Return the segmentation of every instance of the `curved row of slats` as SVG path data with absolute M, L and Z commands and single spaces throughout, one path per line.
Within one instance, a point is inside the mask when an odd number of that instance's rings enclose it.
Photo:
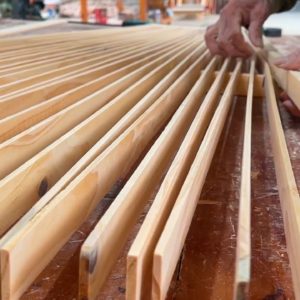
M 101 218 L 81 248 L 79 272 L 79 299 L 96 299 L 141 213 L 156 189 L 160 185 L 149 211 L 129 251 L 127 259 L 127 299 L 165 299 L 177 263 L 208 171 L 235 93 L 242 90 L 239 82 L 248 83 L 246 119 L 240 209 L 240 215 L 235 286 L 236 298 L 250 279 L 250 189 L 251 105 L 256 83 L 254 59 L 251 64 L 250 74 L 247 78 L 241 74 L 243 61 L 212 58 L 203 44 L 202 34 L 195 29 L 151 27 L 51 35 L 24 39 L 24 46 L 18 44 L 16 39 L 0 41 L 0 189 L 0 230 L 1 300 L 18 299 L 32 283 L 74 233 L 86 220 L 115 182 L 134 168 L 133 173 L 113 203 Z M 23 58 L 14 61 L 9 49 L 13 49 Z M 46 63 L 42 58 L 46 54 Z

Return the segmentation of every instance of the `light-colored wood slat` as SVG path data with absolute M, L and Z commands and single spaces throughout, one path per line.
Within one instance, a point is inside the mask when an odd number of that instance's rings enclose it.
M 107 101 L 131 84 L 131 89 L 138 87 L 139 79 L 144 72 L 151 67 L 152 63 L 150 66 L 146 66 L 122 78 L 96 93 L 72 105 L 33 127 L 23 132 L 17 136 L 1 144 L 0 145 L 0 161 L 2 161 L 0 168 L 0 180 L 7 175 L 45 147 L 77 124 L 86 117 L 88 117 L 92 112 L 97 110 L 105 100 Z M 158 75 L 153 77 L 153 71 L 148 74 L 146 78 L 148 78 L 149 84 L 161 73 L 165 75 L 168 70 L 172 67 L 179 63 L 180 59 L 183 59 L 185 54 L 188 49 L 184 49 L 173 56 L 173 58 L 161 65 L 162 69 Z M 200 53 L 201 48 L 195 48 L 195 52 L 191 53 L 195 56 L 195 53 Z M 11 156 L 14 159 L 6 159 Z M 164 57 L 159 60 L 164 61 Z
M 131 58 L 135 55 L 141 54 L 143 50 L 144 51 L 149 51 L 149 47 L 153 47 L 156 45 L 162 47 L 160 48 L 167 47 L 168 43 L 158 45 L 159 43 L 150 41 L 152 42 L 143 43 L 139 46 L 135 46 L 125 49 L 127 50 L 120 49 L 114 53 L 112 53 L 111 57 L 107 56 L 104 60 L 100 60 L 98 63 L 79 68 L 77 70 L 69 72 L 55 78 L 49 79 L 46 78 L 40 83 L 33 84 L 23 88 L 24 89 L 18 89 L 9 93 L 5 94 L 4 90 L 0 99 L 1 101 L 10 100 L 14 97 L 20 96 L 29 91 L 34 91 L 40 88 L 46 89 L 50 87 L 54 83 L 60 81 L 62 82 L 73 76 L 80 75 L 86 77 L 85 73 L 96 71 L 97 69 L 109 63 L 121 62 L 122 58 L 124 61 Z M 172 38 L 167 42 L 172 43 Z
M 79 118 L 78 121 L 86 117 L 97 109 L 101 104 L 110 100 L 113 95 L 112 92 L 116 95 L 124 87 L 124 83 L 129 84 L 129 76 L 132 72 L 132 78 L 138 79 L 138 76 L 143 76 L 158 64 L 169 58 L 171 56 L 176 54 L 176 50 L 179 50 L 182 45 L 171 52 L 166 49 L 156 52 L 145 59 L 120 69 L 105 76 L 100 77 L 96 82 L 91 82 L 83 89 L 79 88 L 71 92 L 42 103 L 27 109 L 21 112 L 1 120 L 0 121 L 0 141 L 4 141 L 31 127 L 41 121 L 56 113 L 58 114 L 56 118 L 67 117 L 77 113 Z M 110 93 L 101 90 L 106 86 L 109 88 Z M 90 106 L 84 110 L 80 113 L 81 108 L 86 105 Z M 124 79 L 114 83 L 114 87 L 110 85 L 113 82 L 122 78 Z M 50 119 L 47 123 L 56 121 L 54 119 Z M 88 97 L 81 100 L 82 97 Z M 75 121 L 73 117 L 73 126 Z M 101 94 L 105 94 L 101 98 Z M 63 109 L 67 107 L 64 111 Z
M 50 84 L 44 84 L 36 88 L 9 98 L 5 98 L 5 100 L 0 101 L 0 118 L 3 118 L 15 113 L 19 112 L 29 107 L 50 99 L 61 94 L 76 88 L 82 85 L 121 68 L 137 61 L 137 60 L 145 58 L 154 53 L 152 49 L 144 49 L 129 56 L 110 62 L 99 67 L 73 76 L 67 77 L 63 80 L 57 79 Z M 154 51 L 161 51 L 169 46 L 169 45 L 154 46 Z
M 242 163 L 241 182 L 238 224 L 237 232 L 238 232 L 237 238 L 236 261 L 235 279 L 234 284 L 234 299 L 239 300 L 248 299 L 249 286 L 251 277 L 251 145 L 252 123 L 252 106 L 255 87 L 255 74 L 256 60 L 254 57 L 251 62 L 249 77 L 249 83 L 246 104 L 244 139 Z
M 35 46 L 34 45 L 28 46 L 26 48 L 18 50 L 14 50 L 16 61 L 20 61 L 24 60 L 28 58 L 34 58 L 35 55 L 41 54 L 45 54 L 45 58 L 50 58 L 47 56 L 55 53 L 55 48 L 63 53 L 56 53 L 61 56 L 62 56 L 69 51 L 78 49 L 87 48 L 97 45 L 99 46 L 102 44 L 106 45 L 115 41 L 119 40 L 121 43 L 124 38 L 129 38 L 133 41 L 138 37 L 147 36 L 147 34 L 141 32 L 134 34 L 126 34 L 126 31 L 122 36 L 119 34 L 112 36 L 108 39 L 103 40 L 95 39 L 95 36 L 87 36 L 87 38 L 80 40 L 60 40 L 50 41 L 46 44 L 42 42 Z M 11 48 L 7 53 L 0 53 L 0 65 L 5 64 L 12 61 L 14 56 L 11 52 Z
M 43 28 L 53 26 L 55 26 L 66 23 L 67 21 L 63 19 L 59 19 L 57 20 L 50 20 L 43 22 L 37 22 L 39 23 L 33 22 L 35 23 L 29 24 L 21 25 L 13 27 L 0 30 L 0 37 L 3 38 L 11 36 L 13 34 L 17 34 L 25 32 Z
M 112 53 L 107 53 L 103 55 L 99 54 L 95 55 L 95 53 L 90 54 L 89 57 L 80 56 L 77 62 L 67 65 L 67 60 L 65 65 L 60 68 L 55 68 L 51 67 L 51 71 L 40 72 L 36 75 L 30 76 L 26 78 L 21 79 L 17 79 L 7 80 L 8 77 L 0 79 L 3 81 L 7 81 L 4 84 L 0 85 L 1 91 L 1 96 L 3 97 L 8 94 L 16 93 L 23 89 L 35 86 L 44 82 L 48 82 L 52 79 L 62 78 L 70 75 L 78 73 L 82 70 L 84 71 L 103 65 L 107 60 L 112 62 L 112 57 L 116 59 L 124 53 L 128 53 L 142 45 L 143 47 L 143 42 L 136 45 L 132 45 L 128 48 L 124 47 L 109 51 Z
M 238 61 L 230 80 L 210 124 L 194 161 L 183 185 L 172 211 L 164 228 L 163 232 L 155 249 L 153 262 L 152 295 L 153 299 L 165 299 L 172 277 L 186 238 L 202 188 L 221 134 L 232 100 L 238 77 L 241 71 L 242 62 Z
M 120 253 L 141 212 L 157 186 L 186 133 L 190 124 L 196 113 L 209 86 L 212 82 L 213 78 L 212 67 L 210 74 L 205 73 L 196 83 L 178 109 L 162 133 L 113 203 L 103 216 L 82 246 L 80 257 L 80 293 L 79 298 L 96 299 L 106 279 L 117 260 Z
M 156 32 L 158 33 L 166 31 L 172 31 L 176 30 L 187 31 L 195 30 L 193 31 L 197 33 L 197 29 L 178 27 L 166 27 L 150 24 L 152 25 L 131 27 L 120 28 L 116 29 L 117 28 L 108 29 L 104 30 L 78 31 L 54 33 L 50 33 L 43 35 L 38 34 L 29 36 L 20 36 L 0 41 L 1 48 L 1 52 L 5 52 L 5 50 L 14 50 L 28 48 L 28 46 L 39 45 L 45 43 L 61 41 L 72 41 L 85 40 L 89 38 L 94 36 L 104 41 L 108 39 L 113 35 L 115 36 L 120 35 L 124 35 L 127 33 L 134 34 L 137 32 Z
M 64 61 L 64 65 L 60 68 L 57 67 L 53 69 L 53 65 L 50 71 L 43 72 L 39 70 L 38 74 L 20 79 L 17 79 L 12 76 L 7 76 L 0 78 L 0 82 L 5 82 L 4 84 L 0 85 L 2 98 L 5 95 L 12 93 L 16 93 L 20 90 L 30 86 L 32 87 L 44 82 L 48 82 L 52 79 L 61 78 L 87 70 L 92 69 L 103 64 L 108 61 L 112 61 L 123 54 L 131 53 L 129 52 L 136 49 L 140 46 L 143 48 L 145 45 L 145 41 L 141 41 L 137 44 L 133 43 L 128 47 L 120 46 L 115 49 L 112 49 L 108 52 L 107 50 L 102 56 L 99 52 L 96 56 L 95 53 L 90 54 L 90 57 L 85 57 L 81 55 L 76 62 L 69 65 L 67 60 Z M 177 38 L 172 41 L 176 42 Z M 181 40 L 184 42 L 184 39 Z
M 79 49 L 82 47 L 89 47 L 94 45 L 108 44 L 115 41 L 123 42 L 124 46 L 128 43 L 125 42 L 129 40 L 132 42 L 139 40 L 144 40 L 151 38 L 155 40 L 163 40 L 161 34 L 165 33 L 161 31 L 159 35 L 156 31 L 143 32 L 141 31 L 133 34 L 124 32 L 125 33 L 116 32 L 103 40 L 99 36 L 92 36 L 81 40 L 81 39 L 73 41 L 64 41 L 60 42 L 56 41 L 46 47 L 44 45 L 41 49 L 33 48 L 31 52 L 26 49 L 25 53 L 23 49 L 23 57 L 21 51 L 15 51 L 17 56 L 15 56 L 16 61 L 19 62 L 24 63 L 24 61 L 30 62 L 32 63 L 37 58 L 33 56 L 39 54 L 40 56 L 44 55 L 47 59 L 53 55 L 60 56 L 64 56 L 66 51 Z M 12 61 L 13 63 L 13 57 L 11 54 L 10 58 L 7 53 L 6 56 L 0 54 L 0 66 L 7 65 L 8 67 Z M 175 37 L 176 35 L 184 33 L 181 31 L 176 31 L 175 29 L 171 30 L 166 31 Z M 59 51 L 56 53 L 51 53 L 51 50 L 54 44 Z M 49 48 L 49 52 L 46 51 L 45 48 Z M 13 49 L 9 49 L 10 52 Z M 33 60 L 30 60 L 31 57 Z
M 19 218 L 38 200 L 40 196 L 37 190 L 45 178 L 47 178 L 47 187 L 49 188 L 54 185 L 65 172 L 94 144 L 141 98 L 161 79 L 165 76 L 174 64 L 174 61 L 165 67 L 165 63 L 150 74 L 152 75 L 138 80 L 138 73 L 136 74 L 134 88 L 130 87 L 128 91 L 124 92 L 99 111 L 52 144 L 30 160 L 24 165 L 0 182 L 0 188 L 3 192 L 0 198 L 1 207 L 0 210 L 1 219 L 0 224 L 0 234 L 6 230 Z M 19 182 L 18 189 L 15 189 L 15 182 Z M 102 98 L 104 98 L 108 92 L 104 90 Z M 94 101 L 99 102 L 99 98 L 97 96 Z M 61 125 L 56 122 L 55 127 Z M 75 115 L 74 111 L 69 118 Z M 30 178 L 25 175 L 30 173 Z M 157 66 L 161 63 L 157 61 Z M 114 87 L 111 92 L 114 92 Z M 134 80 L 134 77 L 130 79 Z
M 14 56 L 10 58 L 6 58 L 0 61 L 0 71 L 10 70 L 11 69 L 18 66 L 29 67 L 35 63 L 40 62 L 45 62 L 46 59 L 56 58 L 57 59 L 62 59 L 69 54 L 76 53 L 77 51 L 84 50 L 88 51 L 91 47 L 95 47 L 95 45 L 102 46 L 112 46 L 112 42 L 117 42 L 121 44 L 125 47 L 130 45 L 131 43 L 138 42 L 153 40 L 159 41 L 159 40 L 163 41 L 163 39 L 154 32 L 146 34 L 144 33 L 139 33 L 135 35 L 128 35 L 118 39 L 113 35 L 110 40 L 104 41 L 98 40 L 98 37 L 95 43 L 95 37 L 93 37 L 88 41 L 76 41 L 76 47 L 73 41 L 68 44 L 64 43 L 60 46 L 61 45 L 56 45 L 56 51 L 53 53 L 51 53 L 51 48 L 49 51 L 44 49 L 43 52 L 39 51 L 35 53 L 30 52 L 29 54 Z M 126 38 L 130 39 L 130 43 L 126 42 Z M 177 36 L 182 33 L 176 33 Z M 172 36 L 175 37 L 175 35 Z
M 300 252 L 300 200 L 299 193 L 294 175 L 284 134 L 277 105 L 273 82 L 269 65 L 264 62 L 265 86 L 265 91 L 268 113 L 270 127 L 272 148 L 275 166 L 276 176 L 279 193 L 280 198 L 286 238 L 289 258 L 292 274 L 294 291 L 296 299 L 300 299 L 300 266 L 298 257 Z
M 129 251 L 127 260 L 126 289 L 126 295 L 127 299 L 147 299 L 151 298 L 152 278 L 152 261 L 155 247 L 168 217 L 191 165 L 196 154 L 207 127 L 208 126 L 218 102 L 220 95 L 220 88 L 226 79 L 225 73 L 228 71 L 229 59 L 223 65 L 215 80 L 205 98 L 172 164 L 155 198 L 140 230 Z M 203 73 L 204 77 L 211 77 L 217 60 L 213 60 Z
M 55 196 L 83 170 L 127 128 L 157 100 L 173 83 L 199 56 L 199 50 L 196 49 L 184 59 L 179 64 L 139 101 L 137 105 L 131 110 L 102 138 L 64 175 L 34 206 L 31 210 L 26 213 L 18 222 L 2 239 L 3 243 L 14 235 L 27 224 L 27 222 Z M 27 188 L 31 188 L 30 184 L 34 181 L 30 175 Z M 38 181 L 40 182 L 45 175 L 41 174 Z M 136 85 L 133 85 L 130 89 L 134 91 Z M 80 129 L 79 125 L 74 131 Z M 65 138 L 69 137 L 70 133 L 68 133 Z M 126 91 L 122 95 L 127 96 Z M 153 76 L 149 73 L 149 77 Z M 38 174 L 38 172 L 34 172 L 34 174 Z M 156 70 L 150 73 L 156 72 Z M 147 81 L 149 78 L 145 78 Z M 97 115 L 95 114 L 93 118 Z
M 158 30 L 146 30 L 146 26 L 145 28 L 139 27 L 138 30 L 133 31 L 134 28 L 121 28 L 120 30 L 114 29 L 112 31 L 108 30 L 103 31 L 103 30 L 87 31 L 82 34 L 82 32 L 69 32 L 62 37 L 58 39 L 58 35 L 48 35 L 50 34 L 44 36 L 38 35 L 36 41 L 33 43 L 31 39 L 33 37 L 18 37 L 17 48 L 12 43 L 11 39 L 6 46 L 2 45 L 0 55 L 0 59 L 6 55 L 9 55 L 11 50 L 15 50 L 16 54 L 26 53 L 30 53 L 30 50 L 35 51 L 44 51 L 47 46 L 50 50 L 55 43 L 58 47 L 63 46 L 69 46 L 74 47 L 74 42 L 78 45 L 101 43 L 102 42 L 104 43 L 118 39 L 120 40 L 124 40 L 128 37 L 132 39 L 139 35 L 155 34 L 158 35 Z M 167 30 L 162 28 L 162 32 Z M 175 31 L 172 29 L 171 33 Z M 170 29 L 169 27 L 168 33 Z
M 247 97 L 248 93 L 248 89 L 250 77 L 250 75 L 246 73 L 244 73 L 239 76 L 238 83 L 236 89 L 236 93 L 235 91 L 236 96 L 242 96 Z M 264 75 L 258 74 L 256 74 L 254 78 L 254 87 L 253 96 L 256 97 L 260 97 L 258 98 L 264 97 L 264 85 L 263 87 L 264 79 Z M 223 84 L 225 85 L 221 88 L 222 92 L 226 89 L 226 84 Z M 230 74 L 226 74 L 226 75 L 228 79 L 230 78 Z M 217 71 L 216 74 L 218 73 Z
M 188 92 L 205 62 L 199 58 L 193 65 L 186 70 L 176 82 L 176 89 L 162 97 L 152 106 L 114 142 L 87 168 L 67 187 L 31 219 L 26 229 L 13 236 L 11 240 L 1 247 L 1 261 L 2 299 L 17 298 L 47 264 L 78 227 L 87 217 L 110 188 L 114 182 L 132 166 L 152 139 L 158 133 L 180 104 L 181 99 L 176 99 L 178 94 L 184 95 L 183 91 Z M 28 243 L 35 247 L 25 248 L 29 251 L 24 251 L 24 245 Z M 28 257 L 22 263 L 20 258 Z M 45 233 L 43 228 L 47 228 L 47 237 Z M 18 254 L 22 248 L 22 255 Z M 33 237 L 35 242 L 31 243 Z
M 27 83 L 30 79 L 43 75 L 45 76 L 47 72 L 56 74 L 61 75 L 57 71 L 57 69 L 68 70 L 67 68 L 78 64 L 83 61 L 91 59 L 96 57 L 104 59 L 110 54 L 118 53 L 118 49 L 124 50 L 129 47 L 129 51 L 131 46 L 142 44 L 139 42 L 134 42 L 127 46 L 127 47 L 122 44 L 118 43 L 115 44 L 114 47 L 104 46 L 103 45 L 94 47 L 86 51 L 82 51 L 63 56 L 63 57 L 58 60 L 57 59 L 53 62 L 49 62 L 49 60 L 43 61 L 42 65 L 32 68 L 32 65 L 24 67 L 23 69 L 17 72 L 14 71 L 10 74 L 7 69 L 3 71 L 3 75 L 2 77 L 0 71 L 0 82 L 1 86 L 5 87 L 5 85 L 13 85 L 16 81 L 25 82 Z

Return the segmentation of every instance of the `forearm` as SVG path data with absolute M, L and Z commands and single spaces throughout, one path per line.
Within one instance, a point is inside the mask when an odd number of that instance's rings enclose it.
M 273 13 L 280 12 L 289 10 L 296 4 L 297 0 L 268 0 L 270 4 L 272 14 Z

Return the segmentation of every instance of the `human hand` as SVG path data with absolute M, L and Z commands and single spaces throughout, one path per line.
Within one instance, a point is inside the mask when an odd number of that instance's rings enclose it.
M 250 45 L 245 41 L 240 27 L 246 27 L 249 31 L 249 37 L 254 46 L 261 47 L 263 46 L 262 35 L 262 27 L 264 22 L 271 13 L 270 1 L 266 0 L 231 0 L 224 8 L 221 13 L 220 18 L 216 24 L 208 27 L 205 37 L 206 43 L 212 54 L 217 55 L 239 57 L 248 57 L 252 55 L 252 51 Z
M 275 60 L 274 63 L 277 67 L 282 68 L 288 70 L 292 70 L 299 71 L 300 69 L 300 48 L 296 49 L 288 55 L 286 56 L 284 56 Z
M 280 96 L 280 100 L 282 101 L 283 105 L 292 115 L 296 117 L 300 117 L 300 111 L 291 99 L 286 92 L 282 92 Z

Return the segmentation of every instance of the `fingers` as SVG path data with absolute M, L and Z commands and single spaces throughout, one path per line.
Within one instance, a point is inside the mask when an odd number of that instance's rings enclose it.
M 238 57 L 248 57 L 252 55 L 252 49 L 244 39 L 240 29 L 240 25 L 238 21 L 228 23 L 226 18 L 225 20 L 218 23 L 212 26 L 208 27 L 205 36 L 205 40 L 208 47 L 212 54 L 216 55 Z
M 279 99 L 283 102 L 287 100 L 290 100 L 290 98 L 286 92 L 284 91 L 279 95 Z
M 251 21 L 249 28 L 249 36 L 250 40 L 254 46 L 262 48 L 263 47 L 262 32 L 262 23 L 260 20 L 256 20 L 252 22 Z
M 217 55 L 226 56 L 226 54 L 219 46 L 217 41 L 218 35 L 218 22 L 216 25 L 210 26 L 207 29 L 205 36 L 205 40 L 208 47 L 210 51 L 213 55 Z
M 260 1 L 251 12 L 250 14 L 249 35 L 250 40 L 254 46 L 262 48 L 263 46 L 262 31 L 263 25 L 265 21 L 270 14 L 270 9 L 269 4 L 265 1 Z
M 283 106 L 294 116 L 296 117 L 300 117 L 300 111 L 292 101 L 292 100 L 288 99 L 290 100 L 287 100 L 283 102 Z
M 287 56 L 279 58 L 274 61 L 274 64 L 279 67 L 288 70 L 300 70 L 300 49 L 297 49 Z
M 224 52 L 229 56 L 238 57 L 248 57 L 252 55 L 253 53 L 251 48 L 247 42 L 245 41 L 243 36 L 241 32 L 234 32 L 229 35 L 227 34 L 221 34 L 221 35 L 218 39 L 218 45 L 222 50 Z

